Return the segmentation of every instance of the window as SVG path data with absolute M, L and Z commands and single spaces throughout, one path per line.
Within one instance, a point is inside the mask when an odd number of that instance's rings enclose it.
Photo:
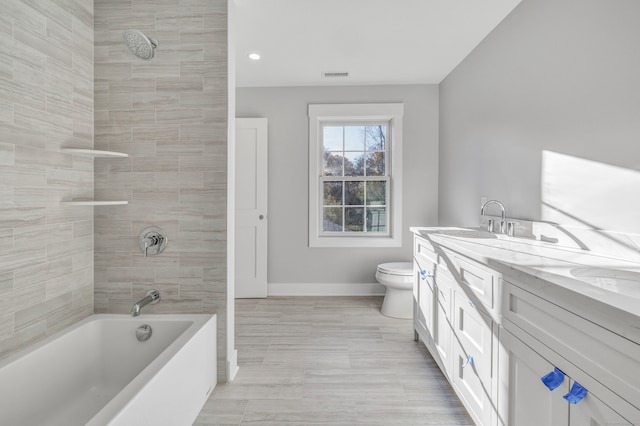
M 401 188 L 402 124 L 403 104 L 352 104 L 326 105 L 309 105 L 309 142 L 309 246 L 314 247 L 401 247 Z

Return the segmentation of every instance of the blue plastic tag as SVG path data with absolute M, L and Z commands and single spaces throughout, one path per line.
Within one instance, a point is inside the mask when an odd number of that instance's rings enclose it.
M 582 400 L 587 395 L 588 391 L 577 382 L 574 382 L 570 391 L 570 392 L 563 396 L 564 399 L 573 404 L 576 404 Z
M 541 380 L 551 391 L 557 388 L 563 383 L 565 376 L 563 372 L 557 368 L 553 368 L 555 369 L 549 373 L 541 378 Z

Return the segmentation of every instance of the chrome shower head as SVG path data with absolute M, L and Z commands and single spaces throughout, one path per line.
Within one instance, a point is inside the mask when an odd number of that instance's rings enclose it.
M 134 29 L 128 29 L 123 32 L 123 38 L 126 45 L 134 55 L 144 60 L 149 60 L 153 58 L 155 49 L 158 45 L 157 41 L 146 36 L 138 30 Z

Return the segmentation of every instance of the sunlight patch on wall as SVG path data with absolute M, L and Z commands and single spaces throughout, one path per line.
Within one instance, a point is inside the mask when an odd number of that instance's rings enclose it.
M 543 220 L 580 228 L 605 230 L 636 234 L 640 232 L 640 172 L 638 171 L 550 151 L 542 151 L 542 197 L 541 216 Z

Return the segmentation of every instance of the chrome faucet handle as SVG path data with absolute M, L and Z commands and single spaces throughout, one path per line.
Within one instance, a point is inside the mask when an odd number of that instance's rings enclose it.
M 488 232 L 494 233 L 494 221 L 493 219 L 489 219 L 487 228 Z
M 144 238 L 144 257 L 148 257 L 148 251 L 149 247 L 153 247 L 156 246 L 161 245 L 164 240 L 164 236 L 157 234 L 150 234 L 152 235 L 146 234 L 149 235 Z
M 144 254 L 145 257 L 157 255 L 163 252 L 167 244 L 168 240 L 166 233 L 161 228 L 155 227 L 148 227 L 141 232 L 139 238 L 139 245 Z M 149 249 L 154 248 L 153 251 Z
M 515 234 L 515 228 L 517 224 L 517 222 L 509 221 L 507 224 L 507 234 L 508 236 L 513 237 Z

